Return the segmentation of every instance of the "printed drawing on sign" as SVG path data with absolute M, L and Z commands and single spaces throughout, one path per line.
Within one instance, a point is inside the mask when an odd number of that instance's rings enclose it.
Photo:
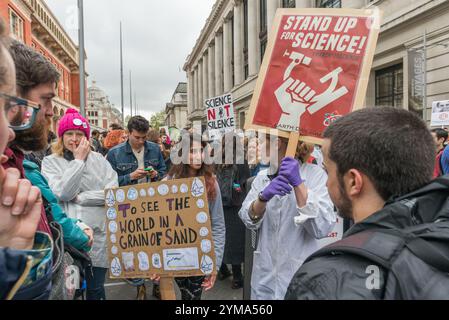
M 339 84 L 339 75 L 343 70 L 340 66 L 320 79 L 320 83 L 328 83 L 328 88 L 320 93 L 310 87 L 300 79 L 294 79 L 291 75 L 294 68 L 301 64 L 309 66 L 313 59 L 297 52 L 288 52 L 287 49 L 283 55 L 289 57 L 292 61 L 285 71 L 283 84 L 276 90 L 275 94 L 278 102 L 282 110 L 282 115 L 276 128 L 291 131 L 299 131 L 300 123 L 300 119 L 304 112 L 308 111 L 311 115 L 348 93 L 348 89 L 344 86 L 337 87 Z
M 163 254 L 164 268 L 166 270 L 191 270 L 199 268 L 198 249 L 196 248 L 185 248 L 181 249 L 169 249 L 163 250 Z

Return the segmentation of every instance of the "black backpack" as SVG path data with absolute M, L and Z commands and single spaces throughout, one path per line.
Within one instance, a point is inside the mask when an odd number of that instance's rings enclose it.
M 360 256 L 367 260 L 372 261 L 373 265 L 379 266 L 385 271 L 386 277 L 382 291 L 382 298 L 395 300 L 436 299 L 449 299 L 449 176 L 445 176 L 435 180 L 427 186 L 406 196 L 393 200 L 386 204 L 384 210 L 389 210 L 393 213 L 399 210 L 407 210 L 415 224 L 403 229 L 370 229 L 347 237 L 318 251 L 308 258 L 306 262 L 318 257 L 344 254 Z

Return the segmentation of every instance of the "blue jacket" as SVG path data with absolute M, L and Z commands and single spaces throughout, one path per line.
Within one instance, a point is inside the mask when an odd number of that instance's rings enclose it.
M 54 220 L 62 226 L 64 237 L 64 241 L 79 250 L 87 252 L 91 250 L 88 244 L 89 238 L 77 224 L 77 220 L 68 217 L 59 204 L 58 200 L 50 188 L 47 181 L 40 171 L 38 166 L 31 161 L 25 160 L 23 164 L 26 177 L 32 184 L 40 189 L 42 196 L 49 204 Z
M 443 175 L 445 175 L 449 174 L 449 147 L 446 147 L 441 157 L 441 161 L 442 171 Z
M 138 162 L 128 141 L 111 149 L 107 155 L 107 159 L 110 163 L 113 169 L 117 172 L 120 186 L 124 186 L 137 184 L 138 180 L 131 180 L 130 175 L 132 173 L 138 169 Z M 164 159 L 159 147 L 157 144 L 147 141 L 144 146 L 144 160 L 145 168 L 152 166 L 158 173 L 158 181 L 166 175 L 166 167 Z

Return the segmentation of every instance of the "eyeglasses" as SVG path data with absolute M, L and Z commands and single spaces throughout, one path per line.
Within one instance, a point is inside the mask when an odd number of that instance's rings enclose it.
M 36 118 L 37 114 L 41 107 L 37 104 L 28 100 L 5 94 L 0 92 L 0 97 L 5 99 L 4 111 L 7 119 L 8 119 L 10 124 L 9 127 L 15 131 L 21 131 L 29 129 L 34 125 Z

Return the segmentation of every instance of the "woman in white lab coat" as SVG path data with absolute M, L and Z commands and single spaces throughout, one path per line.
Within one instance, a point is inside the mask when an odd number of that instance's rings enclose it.
M 254 255 L 251 285 L 251 300 L 275 300 L 284 299 L 291 278 L 307 257 L 318 249 L 318 239 L 326 238 L 335 225 L 336 217 L 326 186 L 327 176 L 322 168 L 304 161 L 297 161 L 292 158 L 283 158 L 286 152 L 287 140 L 277 138 L 271 148 L 276 148 L 277 152 L 273 152 L 274 157 L 270 159 L 271 167 L 267 170 L 261 171 L 255 179 L 239 213 L 240 217 L 248 229 L 258 230 L 258 244 Z M 270 154 L 270 147 L 263 138 L 261 142 L 262 154 Z

